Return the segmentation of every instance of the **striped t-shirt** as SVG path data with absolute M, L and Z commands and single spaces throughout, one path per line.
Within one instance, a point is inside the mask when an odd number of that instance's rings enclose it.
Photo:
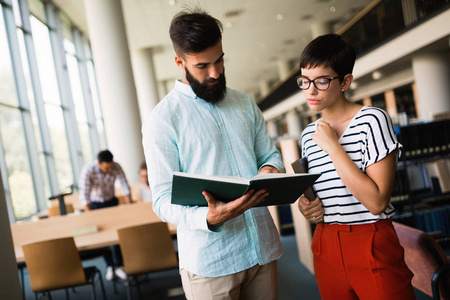
M 330 224 L 336 223 L 341 224 L 356 224 L 373 223 L 380 219 L 391 218 L 394 214 L 394 208 L 390 202 L 384 213 L 377 215 L 372 214 L 348 190 L 340 178 L 328 154 L 321 149 L 311 138 L 311 134 L 315 133 L 317 121 L 305 127 L 302 136 L 302 154 L 308 161 L 309 172 L 322 174 L 313 187 L 325 210 L 324 222 Z M 354 163 L 364 172 L 367 167 L 381 160 L 393 151 L 397 151 L 397 158 L 400 154 L 401 144 L 397 142 L 391 119 L 386 112 L 378 108 L 364 106 L 353 118 L 340 138 L 339 142 Z

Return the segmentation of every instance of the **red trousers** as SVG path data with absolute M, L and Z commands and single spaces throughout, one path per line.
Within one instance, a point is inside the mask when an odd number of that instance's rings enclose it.
M 350 299 L 366 299 L 401 300 L 416 299 L 411 283 L 413 275 L 404 262 L 404 250 L 400 244 L 391 220 L 388 219 L 369 224 L 357 225 L 320 224 L 316 227 L 312 244 L 312 250 L 314 254 L 314 266 L 316 278 L 322 300 L 335 299 L 343 300 Z

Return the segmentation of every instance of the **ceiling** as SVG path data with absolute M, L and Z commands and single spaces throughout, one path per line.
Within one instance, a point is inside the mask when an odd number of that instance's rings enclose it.
M 287 62 L 290 68 L 296 67 L 300 53 L 304 47 L 312 38 L 312 25 L 317 24 L 329 24 L 334 32 L 367 6 L 373 0 L 210 0 L 122 0 L 123 9 L 130 49 L 153 48 L 156 77 L 158 81 L 172 82 L 182 75 L 181 70 L 174 63 L 174 53 L 168 32 L 171 18 L 186 6 L 192 7 L 199 6 L 221 21 L 224 25 L 223 38 L 223 45 L 228 86 L 251 94 L 257 98 L 261 93 L 261 82 L 272 84 L 279 80 L 279 61 Z M 82 31 L 88 33 L 84 12 L 83 0 L 53 0 L 55 4 L 65 11 Z

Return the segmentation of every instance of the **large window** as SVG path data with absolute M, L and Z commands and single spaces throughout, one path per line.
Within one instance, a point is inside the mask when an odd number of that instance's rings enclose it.
M 48 197 L 67 190 L 67 186 L 77 182 L 81 165 L 94 159 L 96 151 L 107 147 L 103 127 L 103 120 L 96 87 L 94 66 L 90 54 L 89 44 L 84 36 L 71 24 L 70 18 L 63 16 L 51 1 L 31 0 L 0 0 L 0 159 L 0 168 L 5 189 L 9 215 L 12 222 L 28 217 L 49 205 Z M 83 49 L 84 57 L 80 57 L 79 49 Z M 74 36 L 78 36 L 78 42 L 74 40 Z
M 3 157 L 5 162 L 2 171 L 7 173 L 3 175 L 5 180 L 6 190 L 10 194 L 7 198 L 11 199 L 13 212 L 17 218 L 22 218 L 37 212 L 37 205 L 32 178 L 30 165 L 28 157 L 24 129 L 22 123 L 21 109 L 17 93 L 9 47 L 0 47 L 0 137 Z M 2 14 L 0 14 L 0 45 L 7 45 L 7 38 L 5 25 L 5 21 Z M 9 8 L 3 7 L 11 16 L 12 11 Z
M 64 121 L 60 96 L 61 92 L 59 88 L 55 69 L 54 56 L 52 52 L 52 46 L 50 42 L 49 31 L 46 25 L 33 16 L 30 17 L 31 28 L 33 35 L 33 40 L 35 47 L 36 58 L 41 86 L 42 91 L 42 95 L 45 105 L 46 120 L 49 130 L 53 155 L 55 163 L 59 191 L 55 191 L 58 193 L 65 190 L 67 186 L 74 183 L 73 171 L 69 154 L 68 141 L 66 133 L 66 125 Z

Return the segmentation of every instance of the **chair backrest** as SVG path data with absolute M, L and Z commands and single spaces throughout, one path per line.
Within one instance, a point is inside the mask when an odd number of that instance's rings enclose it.
M 34 293 L 38 292 L 79 285 L 87 283 L 85 276 L 83 267 L 73 237 L 62 238 L 36 242 L 22 245 L 25 261 L 29 275 L 31 288 Z
M 413 286 L 426 294 L 432 297 L 431 279 L 436 270 L 441 266 L 448 263 L 448 259 L 444 251 L 430 235 L 422 231 L 393 221 L 401 246 L 402 245 L 405 251 L 405 262 L 414 275 L 412 282 Z
M 131 196 L 132 200 L 138 202 L 142 202 L 142 198 L 141 200 L 139 196 L 139 191 L 140 189 L 144 184 L 140 182 L 132 184 L 131 183 L 130 188 Z
M 49 207 L 48 208 L 48 216 L 50 217 L 62 215 L 61 214 L 59 205 L 53 205 Z M 74 212 L 74 208 L 72 204 L 70 203 L 66 203 L 66 213 L 72 213 Z
M 128 275 L 132 275 L 173 268 L 178 268 L 178 260 L 170 233 L 167 224 L 163 222 L 152 223 L 125 228 L 117 230 L 119 242 L 122 253 L 125 271 Z

